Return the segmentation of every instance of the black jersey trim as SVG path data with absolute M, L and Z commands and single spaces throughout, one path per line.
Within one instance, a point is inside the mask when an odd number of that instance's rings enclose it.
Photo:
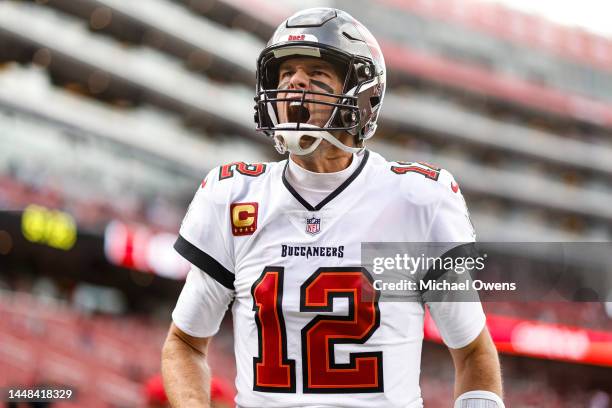
M 314 207 L 303 198 L 297 192 L 291 185 L 288 181 L 286 177 L 286 175 L 288 164 L 290 159 L 287 159 L 287 162 L 283 170 L 282 179 L 283 184 L 284 184 L 287 189 L 307 210 L 312 211 L 316 211 Z
M 369 151 L 365 149 L 363 158 L 357 169 L 339 186 L 317 205 L 313 206 L 302 197 L 299 194 L 288 181 L 286 175 L 290 158 L 288 159 L 283 170 L 282 177 L 282 182 L 290 193 L 309 211 L 316 211 L 320 210 L 343 191 L 357 178 L 364 168 L 369 158 Z
M 231 290 L 234 290 L 234 274 L 232 273 L 212 257 L 192 244 L 183 237 L 179 235 L 174 245 L 175 250 L 187 260 L 191 263 L 199 268 L 225 287 Z

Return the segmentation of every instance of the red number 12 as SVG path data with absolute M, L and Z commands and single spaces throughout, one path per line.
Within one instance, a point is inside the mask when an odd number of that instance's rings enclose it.
M 303 387 L 304 393 L 347 393 L 380 392 L 384 391 L 382 370 L 383 352 L 351 352 L 349 363 L 343 364 L 335 363 L 334 344 L 364 344 L 380 325 L 380 312 L 378 306 L 379 293 L 374 290 L 370 275 L 362 268 L 335 267 L 331 268 L 320 268 L 301 286 L 300 312 L 333 312 L 333 298 L 348 298 L 349 312 L 347 316 L 335 316 L 317 315 L 301 330 Z M 287 345 L 286 330 L 282 313 L 283 276 L 284 267 L 266 267 L 260 277 L 252 286 L 255 316 L 258 332 L 259 357 L 253 358 L 254 388 L 257 391 L 291 393 L 296 391 L 295 361 L 287 358 Z

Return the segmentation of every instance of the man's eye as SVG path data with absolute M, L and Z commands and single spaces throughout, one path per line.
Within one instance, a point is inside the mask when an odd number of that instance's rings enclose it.
M 312 75 L 315 76 L 327 75 L 326 74 L 326 73 L 322 71 L 318 70 L 314 70 L 316 71 L 312 71 Z
M 281 78 L 287 78 L 291 76 L 293 74 L 289 71 L 285 71 L 281 73 Z

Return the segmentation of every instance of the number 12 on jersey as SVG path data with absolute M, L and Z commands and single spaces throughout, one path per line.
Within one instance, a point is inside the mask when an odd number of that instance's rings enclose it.
M 303 388 L 304 393 L 350 393 L 383 392 L 383 356 L 381 351 L 350 353 L 349 364 L 335 363 L 334 348 L 335 344 L 364 344 L 380 325 L 379 294 L 373 287 L 371 275 L 364 269 L 359 267 L 318 268 L 300 287 L 300 312 L 333 312 L 333 298 L 347 298 L 349 311 L 347 316 L 316 315 L 301 331 L 301 348 Z M 251 289 L 258 333 L 259 356 L 253 359 L 254 391 L 290 393 L 296 392 L 295 360 L 288 359 L 287 348 L 287 337 L 282 308 L 284 267 L 266 267 Z

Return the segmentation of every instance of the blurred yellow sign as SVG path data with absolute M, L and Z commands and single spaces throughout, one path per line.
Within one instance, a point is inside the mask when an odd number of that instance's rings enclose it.
M 23 234 L 26 239 L 32 242 L 44 244 L 57 249 L 68 250 L 74 246 L 77 238 L 77 228 L 75 220 L 70 214 L 57 210 L 51 210 L 41 206 L 35 205 L 29 205 L 23 212 L 21 225 Z

